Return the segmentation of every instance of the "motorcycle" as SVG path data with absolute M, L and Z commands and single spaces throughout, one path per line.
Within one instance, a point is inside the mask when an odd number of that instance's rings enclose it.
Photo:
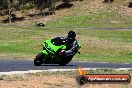
M 35 66 L 39 66 L 43 64 L 59 64 L 59 65 L 63 66 L 67 64 L 72 60 L 73 56 L 65 56 L 65 51 L 67 47 L 66 46 L 66 41 L 61 39 L 62 38 L 57 37 L 57 38 L 50 39 L 43 42 L 43 50 L 38 54 L 34 60 L 34 64 Z M 75 54 L 78 52 L 80 55 L 80 52 L 78 51 L 81 47 L 81 46 L 79 43 L 77 46 L 77 52 Z

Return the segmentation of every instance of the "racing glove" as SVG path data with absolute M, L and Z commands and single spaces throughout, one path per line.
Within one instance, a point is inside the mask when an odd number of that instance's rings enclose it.
M 59 55 L 65 55 L 65 50 L 61 50 L 59 53 Z

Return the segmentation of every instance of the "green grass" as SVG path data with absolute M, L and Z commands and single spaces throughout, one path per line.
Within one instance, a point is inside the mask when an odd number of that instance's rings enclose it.
M 77 55 L 74 57 L 78 60 L 85 60 L 99 62 L 110 62 L 123 63 L 123 62 L 127 63 L 131 63 L 132 53 L 129 54 L 125 53 L 127 54 L 124 54 L 120 55 L 122 54 L 110 56 L 110 55 L 94 54 L 90 54 L 80 55 L 81 56 Z M 124 57 L 124 55 L 125 55 L 125 56 Z
M 80 50 L 81 54 L 79 55 L 80 54 L 75 55 L 74 59 L 72 60 L 85 60 L 90 61 L 109 62 L 115 62 L 132 63 L 132 59 L 131 61 L 132 55 L 132 31 L 130 30 L 85 30 L 71 29 L 74 30 L 77 34 L 77 38 L 81 44 L 82 48 Z M 12 27 L 5 27 L 1 26 L 0 29 L 0 56 L 3 57 L 17 57 L 21 58 L 22 57 L 32 59 L 42 50 L 42 45 L 41 47 L 42 42 L 46 39 L 52 38 L 56 36 L 62 36 L 66 35 L 69 30 L 72 30 L 70 29 L 53 29 L 37 28 L 33 28 L 29 27 L 25 28 L 16 27 L 10 26 Z
M 130 18 L 132 17 L 126 16 L 122 16 L 114 12 L 92 12 L 86 15 L 82 15 L 82 16 L 79 15 L 75 16 L 77 15 L 67 16 L 62 18 L 52 22 L 50 22 L 46 25 L 48 26 L 55 26 L 70 27 L 82 27 L 97 28 L 128 28 L 132 27 L 132 20 Z
M 132 46 L 131 48 L 132 42 L 132 31 L 130 30 L 82 30 L 80 31 L 79 31 L 81 36 L 85 36 L 81 42 L 81 43 L 83 47 L 82 46 L 82 50 L 81 52 L 86 54 L 76 55 L 76 57 L 75 58 L 79 60 L 86 60 L 86 57 L 88 61 L 96 61 L 103 62 L 101 61 L 114 62 L 125 62 L 129 63 L 131 62 L 132 54 Z
M 4 58 L 10 57 L 17 58 L 21 57 L 28 58 L 30 59 L 35 57 L 42 49 L 42 45 L 41 47 L 42 42 L 46 39 L 52 38 L 56 36 L 62 36 L 66 35 L 69 30 L 74 30 L 77 34 L 77 38 L 82 46 L 80 50 L 81 54 L 80 55 L 76 54 L 73 60 L 85 60 L 89 61 L 110 62 L 115 62 L 132 63 L 132 31 L 130 30 L 99 30 L 101 29 L 96 30 L 90 29 L 92 30 L 88 30 L 74 29 L 70 27 L 80 27 L 97 28 L 131 28 L 132 26 L 132 21 L 131 16 L 124 15 L 118 14 L 118 11 L 123 8 L 119 7 L 124 5 L 126 5 L 128 1 L 124 0 L 117 0 L 115 1 L 111 4 L 104 4 L 101 2 L 94 0 L 84 0 L 83 2 L 77 3 L 72 7 L 68 10 L 69 9 L 59 10 L 65 13 L 60 14 L 59 15 L 57 10 L 56 13 L 57 16 L 53 15 L 53 17 L 49 15 L 49 19 L 51 17 L 52 20 L 46 21 L 46 25 L 47 27 L 52 26 L 59 26 L 68 27 L 70 28 L 61 29 L 57 29 L 51 28 L 53 29 L 43 28 L 29 27 L 25 27 L 5 26 L 0 26 L 0 57 L 6 57 Z M 34 25 L 33 21 L 30 25 Z M 94 3 L 95 5 L 92 4 Z

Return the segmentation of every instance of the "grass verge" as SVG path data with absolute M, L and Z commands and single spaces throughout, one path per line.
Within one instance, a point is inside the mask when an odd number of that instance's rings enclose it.
M 131 61 L 132 55 L 132 31 L 130 30 L 88 30 L 68 29 L 55 29 L 39 28 L 27 27 L 23 28 L 10 26 L 10 27 L 1 26 L 0 29 L 0 56 L 3 57 L 18 57 L 33 58 L 42 50 L 42 46 L 41 45 L 44 40 L 58 36 L 62 36 L 66 35 L 69 30 L 72 30 L 76 32 L 77 34 L 77 38 L 81 44 L 82 48 L 80 50 L 81 54 L 79 55 L 77 54 L 73 60 L 83 60 L 92 61 L 115 62 L 132 63 L 132 59 Z

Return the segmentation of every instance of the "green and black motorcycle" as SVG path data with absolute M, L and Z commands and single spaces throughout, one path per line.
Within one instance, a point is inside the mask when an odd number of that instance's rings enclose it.
M 42 51 L 38 54 L 34 60 L 34 64 L 35 66 L 39 66 L 43 64 L 58 64 L 62 66 L 66 65 L 67 64 L 72 60 L 73 56 L 71 57 L 65 57 L 64 53 L 67 48 L 66 43 L 67 42 L 63 40 L 59 37 L 55 37 L 57 38 L 50 39 L 43 42 L 43 51 Z M 79 43 L 78 45 L 76 54 L 77 52 L 79 53 L 78 51 L 81 47 Z

